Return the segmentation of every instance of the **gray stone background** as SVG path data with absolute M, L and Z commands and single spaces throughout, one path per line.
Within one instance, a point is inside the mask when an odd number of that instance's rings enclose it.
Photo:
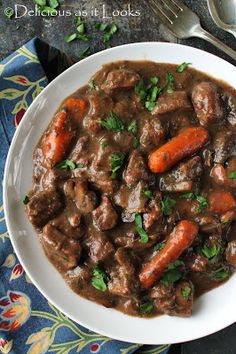
M 100 9 L 104 3 L 108 14 L 114 9 L 121 9 L 126 7 L 130 3 L 133 10 L 140 10 L 142 16 L 138 17 L 117 17 L 114 19 L 105 19 L 103 22 L 115 22 L 119 28 L 118 32 L 113 38 L 109 44 L 112 46 L 133 42 L 150 41 L 164 41 L 181 43 L 203 49 L 219 56 L 235 64 L 233 60 L 216 48 L 200 39 L 195 38 L 181 41 L 170 35 L 163 25 L 159 23 L 157 18 L 148 5 L 148 0 L 77 0 L 61 1 L 61 10 L 70 9 L 90 9 L 94 6 Z M 17 4 L 22 4 L 28 7 L 28 9 L 33 9 L 33 1 L 29 0 L 20 0 L 16 1 L 10 0 L 0 0 L 0 61 L 33 37 L 37 36 L 63 51 L 67 54 L 78 60 L 80 54 L 89 44 L 77 41 L 67 44 L 63 38 L 73 32 L 73 17 L 56 17 L 52 18 L 32 17 L 26 16 L 20 19 L 7 19 L 3 13 L 5 8 Z M 236 324 L 235 324 L 213 335 L 197 340 L 172 347 L 171 354 L 236 354 Z M 233 36 L 217 28 L 211 18 L 207 8 L 206 0 L 185 0 L 184 2 L 196 12 L 200 16 L 203 27 L 236 50 L 236 41 Z M 87 28 L 91 39 L 89 43 L 92 54 L 105 48 L 102 38 L 92 29 L 92 25 L 96 22 L 101 22 L 101 18 L 92 18 L 88 16 L 86 19 Z

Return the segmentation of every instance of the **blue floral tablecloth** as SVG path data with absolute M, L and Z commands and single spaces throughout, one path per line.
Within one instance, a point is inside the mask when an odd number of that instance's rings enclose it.
M 155 346 L 144 346 L 116 341 L 90 331 L 80 326 L 61 313 L 42 296 L 31 282 L 18 260 L 11 245 L 4 220 L 4 213 L 2 203 L 2 191 L 0 191 L 0 353 L 7 354 L 33 354 L 54 353 L 58 354 L 87 353 L 128 354 L 132 353 L 155 354 L 167 354 L 169 350 L 169 345 Z M 73 63 L 62 53 L 36 38 L 31 41 L 0 63 L 0 136 L 1 140 L 0 147 L 0 169 L 1 181 L 3 177 L 4 167 L 9 146 L 15 131 L 26 110 L 34 99 L 53 78 Z

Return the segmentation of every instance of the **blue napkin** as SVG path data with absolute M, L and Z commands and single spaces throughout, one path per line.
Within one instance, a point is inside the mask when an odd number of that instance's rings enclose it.
M 35 287 L 24 271 L 13 250 L 6 228 L 2 203 L 2 193 L 0 189 L 0 351 L 4 354 L 22 354 L 26 353 L 33 354 L 54 353 L 58 354 L 87 353 L 128 354 L 132 353 L 159 354 L 167 354 L 169 350 L 169 345 L 155 346 L 143 346 L 117 341 L 92 332 L 80 326 L 61 313 L 48 302 Z M 2 181 L 5 162 L 10 143 L 17 127 L 25 112 L 33 100 L 51 80 L 73 63 L 62 53 L 37 38 L 36 37 L 0 63 L 0 135 L 1 139 L 0 150 L 0 176 Z

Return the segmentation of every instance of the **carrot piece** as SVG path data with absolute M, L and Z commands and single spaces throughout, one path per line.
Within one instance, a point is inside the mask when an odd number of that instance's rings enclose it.
M 72 112 L 76 112 L 77 114 L 79 111 L 81 117 L 83 116 L 85 111 L 87 107 L 87 101 L 81 98 L 75 98 L 71 97 L 67 99 L 65 103 L 65 107 L 68 111 Z
M 210 209 L 213 212 L 217 214 L 223 214 L 234 209 L 236 209 L 236 201 L 232 193 L 224 191 L 214 191 L 209 194 L 208 198 Z
M 190 156 L 198 151 L 205 145 L 209 138 L 207 130 L 202 127 L 191 127 L 187 128 L 178 135 L 155 151 L 150 155 L 148 163 L 151 171 L 155 173 L 163 173 L 174 165 L 182 159 L 186 157 Z
M 139 276 L 142 287 L 147 288 L 151 287 L 161 276 L 168 266 L 171 263 L 178 259 L 184 250 L 190 246 L 196 237 L 199 229 L 196 223 L 186 220 L 181 220 L 177 225 L 172 232 L 163 249 L 158 252 L 149 262 L 145 264 Z
M 74 135 L 75 134 L 71 131 L 66 130 L 66 125 L 68 118 L 68 114 L 64 111 L 60 111 L 57 115 L 48 135 L 43 142 L 42 146 L 42 150 L 43 154 L 50 162 L 54 164 L 62 160 L 69 146 Z

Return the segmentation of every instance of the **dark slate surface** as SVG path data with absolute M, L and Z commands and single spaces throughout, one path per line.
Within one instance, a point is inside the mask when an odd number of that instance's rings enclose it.
M 5 8 L 17 4 L 25 5 L 29 9 L 33 10 L 33 1 L 27 0 L 20 0 L 16 1 L 10 0 L 0 0 L 0 61 L 26 42 L 35 36 L 39 37 L 77 59 L 78 59 L 81 52 L 88 44 L 77 41 L 67 44 L 63 38 L 73 32 L 73 17 L 59 16 L 55 18 L 46 18 L 25 16 L 20 19 L 14 19 L 8 20 L 3 14 Z M 119 9 L 126 8 L 130 2 L 133 10 L 140 10 L 142 16 L 138 17 L 118 17 L 114 19 L 106 19 L 103 21 L 110 22 L 115 21 L 119 27 L 119 32 L 111 41 L 112 46 L 118 45 L 131 42 L 150 41 L 164 41 L 177 42 L 177 41 L 158 21 L 148 5 L 148 1 L 138 0 L 129 1 L 123 0 L 83 0 L 77 1 L 73 0 L 69 1 L 61 1 L 61 10 L 72 9 L 78 9 L 89 10 L 94 6 L 101 10 L 103 3 L 106 7 L 108 15 L 112 9 Z M 213 335 L 181 345 L 173 346 L 172 350 L 172 354 L 180 353 L 185 354 L 236 354 L 236 324 L 235 324 Z M 185 3 L 193 9 L 200 16 L 203 27 L 236 50 L 236 41 L 233 36 L 217 28 L 213 22 L 207 9 L 207 5 L 205 0 L 185 0 Z M 96 35 L 92 28 L 93 23 L 101 21 L 101 17 L 94 17 L 88 16 L 86 20 L 88 30 L 91 35 L 90 47 L 93 53 L 106 48 L 101 38 Z M 223 58 L 235 64 L 233 60 L 216 48 L 200 39 L 194 38 L 178 42 L 206 50 Z

